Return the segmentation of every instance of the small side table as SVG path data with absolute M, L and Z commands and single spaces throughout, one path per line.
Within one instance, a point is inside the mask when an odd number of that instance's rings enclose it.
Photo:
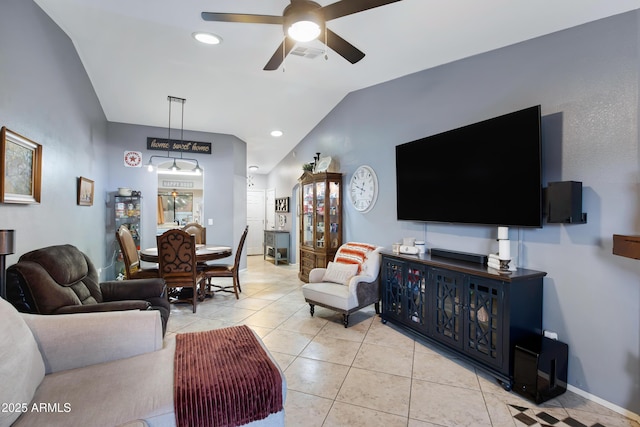
M 289 263 L 290 236 L 288 231 L 274 230 L 264 230 L 264 246 L 263 259 L 272 258 L 275 265 L 284 261 Z

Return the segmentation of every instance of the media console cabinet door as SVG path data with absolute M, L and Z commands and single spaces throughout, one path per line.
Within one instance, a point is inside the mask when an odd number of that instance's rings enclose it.
M 382 290 L 382 306 L 386 315 L 414 329 L 427 333 L 429 324 L 428 299 L 428 271 L 424 265 L 415 265 L 392 259 L 385 259 L 382 266 L 382 279 L 383 283 Z
M 433 268 L 431 274 L 432 280 L 431 284 L 434 292 L 434 314 L 432 334 L 433 338 L 447 345 L 461 350 L 463 347 L 463 304 L 464 302 L 463 297 L 464 285 L 466 277 L 462 274 L 455 272 L 438 268 Z

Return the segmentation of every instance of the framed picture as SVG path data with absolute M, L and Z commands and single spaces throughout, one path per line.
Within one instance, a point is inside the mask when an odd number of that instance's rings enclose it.
M 278 212 L 289 212 L 289 197 L 283 197 L 281 198 L 276 198 L 275 201 L 275 211 Z
M 78 178 L 77 204 L 81 206 L 92 206 L 94 197 L 94 181 L 83 177 Z
M 40 203 L 41 189 L 42 146 L 37 143 L 10 130 L 3 126 L 0 131 L 0 162 L 2 169 L 0 176 L 0 203 L 20 203 L 25 204 Z

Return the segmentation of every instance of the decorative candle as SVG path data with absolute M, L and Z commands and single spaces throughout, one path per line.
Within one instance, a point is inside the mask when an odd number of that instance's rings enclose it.
M 498 240 L 506 240 L 509 238 L 508 233 L 508 227 L 498 227 Z
M 507 240 L 499 240 L 499 249 L 498 256 L 500 260 L 509 260 L 511 259 L 510 252 L 510 242 L 507 238 Z

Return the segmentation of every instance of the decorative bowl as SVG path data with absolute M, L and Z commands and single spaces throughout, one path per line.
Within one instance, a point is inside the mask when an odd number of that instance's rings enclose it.
M 120 187 L 122 188 L 118 188 L 118 194 L 121 196 L 131 196 L 132 192 L 133 191 L 129 188 L 124 188 Z

